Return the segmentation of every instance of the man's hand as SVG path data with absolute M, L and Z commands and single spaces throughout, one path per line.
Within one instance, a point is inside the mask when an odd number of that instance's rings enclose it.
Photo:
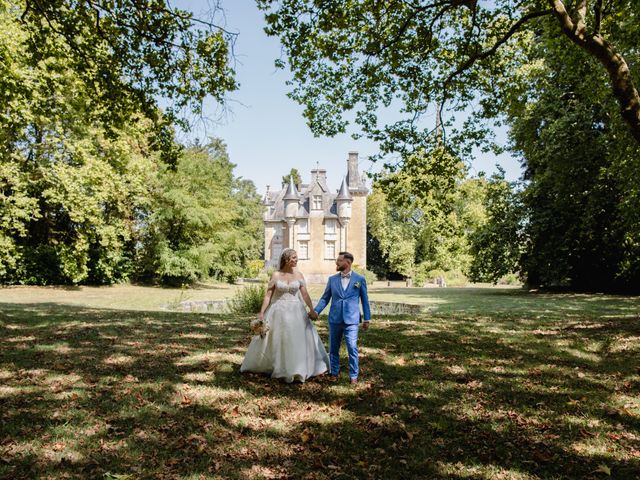
M 315 320 L 317 319 L 319 315 L 318 314 L 315 310 L 310 310 L 308 314 L 309 318 L 313 320 Z
M 362 326 L 364 331 L 368 330 L 369 326 L 369 321 L 364 321 Z

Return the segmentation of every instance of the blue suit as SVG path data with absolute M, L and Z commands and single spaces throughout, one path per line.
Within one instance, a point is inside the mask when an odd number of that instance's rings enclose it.
M 363 316 L 365 321 L 371 320 L 366 281 L 363 276 L 351 270 L 351 277 L 346 289 L 343 289 L 342 284 L 341 274 L 339 273 L 330 277 L 324 292 L 315 308 L 318 314 L 331 302 L 329 314 L 329 350 L 331 374 L 336 376 L 339 372 L 339 351 L 343 334 L 345 338 L 349 357 L 349 375 L 351 379 L 356 379 L 359 373 L 357 340 L 360 317 L 360 303 L 362 303 Z

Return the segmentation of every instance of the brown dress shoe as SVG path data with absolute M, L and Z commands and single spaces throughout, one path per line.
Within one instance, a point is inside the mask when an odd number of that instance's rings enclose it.
M 353 384 L 357 384 L 358 382 L 357 378 L 352 378 L 351 380 L 350 378 L 350 383 Z

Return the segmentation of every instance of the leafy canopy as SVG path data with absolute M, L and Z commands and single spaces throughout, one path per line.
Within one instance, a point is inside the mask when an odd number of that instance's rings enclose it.
M 434 108 L 463 111 L 476 99 L 480 100 L 479 116 L 496 116 L 495 102 L 509 87 L 511 73 L 521 64 L 520 47 L 533 39 L 528 34 L 537 32 L 541 18 L 553 19 L 557 36 L 562 34 L 565 46 L 575 43 L 610 72 L 610 87 L 624 113 L 629 112 L 628 124 L 640 142 L 640 101 L 625 56 L 637 58 L 638 1 L 632 0 L 604 4 L 600 1 L 568 3 L 557 0 L 521 2 L 502 0 L 483 2 L 460 0 L 431 1 L 379 0 L 258 0 L 258 4 L 265 12 L 267 34 L 279 37 L 283 46 L 284 58 L 277 61 L 278 66 L 291 68 L 292 75 L 290 96 L 304 107 L 304 114 L 314 134 L 331 136 L 346 131 L 349 123 L 355 123 L 362 133 L 380 144 L 381 154 L 401 153 L 401 161 L 433 142 Z M 469 118 L 464 125 L 462 137 L 455 134 L 450 145 L 457 148 L 482 143 L 490 132 Z M 449 117 L 444 126 L 452 124 Z
M 30 64 L 35 65 L 54 57 L 67 58 L 67 68 L 73 70 L 86 91 L 92 114 L 108 128 L 120 128 L 134 113 L 141 112 L 155 123 L 154 147 L 162 151 L 167 161 L 174 162 L 177 157 L 171 131 L 174 121 L 187 128 L 189 115 L 202 113 L 202 102 L 208 95 L 222 104 L 226 93 L 238 88 L 231 62 L 231 48 L 236 36 L 215 23 L 218 10 L 214 9 L 209 20 L 197 19 L 192 13 L 173 7 L 167 0 L 90 0 L 86 1 L 68 0 L 33 1 L 0 0 L 0 11 L 10 14 L 21 26 Z M 164 114 L 160 114 L 158 104 L 160 98 L 164 99 Z

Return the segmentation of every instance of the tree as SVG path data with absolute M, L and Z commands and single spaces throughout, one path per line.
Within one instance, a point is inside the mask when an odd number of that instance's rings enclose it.
M 622 116 L 636 140 L 640 143 L 640 100 L 634 81 L 639 72 L 630 70 L 628 58 L 634 59 L 637 54 L 638 0 L 608 2 L 583 0 L 569 3 L 558 0 L 519 2 L 504 0 L 485 2 L 458 0 L 431 1 L 377 0 L 322 1 L 308 0 L 256 0 L 265 13 L 267 34 L 279 37 L 286 58 L 276 61 L 281 68 L 289 67 L 293 73 L 291 97 L 305 107 L 304 114 L 314 134 L 331 136 L 344 131 L 351 120 L 359 126 L 363 134 L 380 143 L 381 155 L 396 152 L 401 153 L 401 161 L 433 142 L 432 125 L 420 120 L 438 104 L 441 111 L 449 105 L 455 110 L 463 110 L 475 99 L 481 99 L 480 116 L 497 116 L 494 103 L 508 88 L 510 73 L 520 65 L 519 51 L 540 28 L 541 21 L 553 19 L 555 30 L 605 67 L 609 76 L 610 90 L 617 100 Z M 449 144 L 471 146 L 481 141 L 489 132 L 471 121 L 465 123 L 465 133 Z M 390 111 L 399 111 L 402 118 L 385 122 L 380 115 L 390 115 Z
M 140 263 L 142 278 L 155 279 L 168 284 L 178 284 L 210 278 L 232 280 L 241 275 L 249 261 L 260 255 L 262 239 L 260 198 L 251 182 L 233 177 L 234 164 L 230 162 L 224 143 L 218 139 L 213 139 L 207 146 L 187 148 L 174 169 L 166 167 L 160 176 L 160 186 L 145 229 L 145 238 Z
M 290 172 L 282 177 L 282 187 L 286 187 L 289 183 L 291 178 L 293 178 L 294 185 L 295 185 L 299 188 L 302 182 L 300 173 L 299 172 L 296 168 L 291 168 Z
M 636 180 L 640 171 L 640 148 L 623 124 L 614 101 L 603 86 L 607 80 L 605 72 L 593 68 L 593 60 L 581 50 L 567 50 L 550 25 L 543 25 L 536 38 L 523 53 L 523 68 L 513 73 L 515 80 L 510 91 L 503 99 L 513 150 L 523 163 L 525 181 L 517 190 L 499 178 L 492 179 L 487 197 L 489 221 L 473 238 L 475 258 L 472 271 L 475 277 L 494 280 L 508 272 L 519 271 L 531 287 L 560 287 L 581 290 L 637 291 L 640 279 L 640 190 Z
M 396 208 L 388 202 L 383 192 L 378 188 L 374 187 L 368 198 L 367 207 L 367 222 L 370 235 L 376 239 L 379 248 L 391 270 L 405 277 L 412 278 L 415 274 L 416 233 L 417 225 L 415 221 L 411 221 L 411 215 L 406 209 Z
M 0 88 L 3 103 L 0 112 L 0 215 L 2 252 L 0 256 L 0 280 L 4 283 L 110 283 L 128 278 L 131 272 L 139 218 L 145 209 L 149 190 L 154 183 L 156 157 L 152 154 L 147 140 L 152 122 L 134 114 L 120 125 L 108 128 L 96 115 L 95 106 L 84 82 L 64 52 L 64 43 L 57 37 L 47 39 L 48 54 L 35 62 L 29 32 L 11 7 L 5 2 L 0 2 Z
M 395 273 L 415 279 L 418 284 L 434 276 L 435 271 L 466 274 L 471 262 L 469 236 L 486 220 L 483 204 L 487 181 L 483 178 L 465 178 L 466 170 L 460 160 L 441 146 L 428 153 L 413 155 L 406 160 L 404 168 L 393 173 L 385 172 L 374 184 L 373 191 L 368 200 L 367 213 L 369 244 L 380 252 L 381 259 L 377 259 L 371 264 L 378 272 Z
M 491 282 L 495 284 L 503 277 L 510 274 L 522 274 L 522 256 L 526 245 L 524 227 L 526 216 L 521 197 L 516 185 L 505 181 L 504 172 L 500 171 L 489 180 L 486 189 L 486 194 L 483 202 L 486 213 L 486 221 L 480 224 L 470 235 L 470 251 L 472 259 L 469 270 L 469 276 L 473 282 Z
M 238 87 L 230 63 L 230 49 L 236 36 L 215 23 L 216 8 L 208 20 L 196 18 L 191 12 L 175 8 L 166 0 L 123 0 L 116 2 L 104 0 L 47 0 L 0 0 L 0 10 L 20 24 L 29 64 L 34 66 L 58 56 L 67 59 L 66 68 L 73 71 L 87 94 L 85 98 L 93 117 L 108 129 L 122 127 L 132 115 L 141 113 L 154 122 L 154 140 L 151 145 L 162 152 L 165 160 L 171 164 L 178 156 L 172 137 L 172 124 L 176 121 L 186 127 L 188 114 L 201 112 L 203 99 L 209 96 L 222 103 L 226 93 Z M 162 115 L 157 104 L 159 96 L 169 101 Z
M 583 52 L 565 50 L 547 29 L 542 31 L 538 42 L 531 47 L 531 58 L 545 59 L 534 68 L 528 69 L 519 88 L 514 88 L 514 96 L 508 100 L 510 105 L 508 120 L 514 149 L 522 158 L 528 183 L 522 195 L 522 200 L 526 209 L 526 246 L 521 263 L 527 282 L 531 285 L 560 286 L 583 290 L 623 290 L 640 283 L 638 251 L 633 245 L 639 239 L 638 216 L 633 210 L 639 208 L 637 183 L 629 182 L 629 177 L 636 177 L 640 172 L 638 144 L 624 128 L 616 111 L 616 105 L 601 87 L 607 79 L 601 72 L 591 69 L 590 60 Z M 565 100 L 562 105 L 556 101 L 560 96 Z

